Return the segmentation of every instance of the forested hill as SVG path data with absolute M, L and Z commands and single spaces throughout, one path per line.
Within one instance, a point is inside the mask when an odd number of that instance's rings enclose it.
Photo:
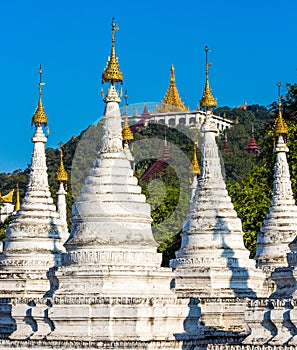
M 244 237 L 246 245 L 253 255 L 255 251 L 256 235 L 260 228 L 269 207 L 272 188 L 274 158 L 272 128 L 277 109 L 277 103 L 267 107 L 252 105 L 244 109 L 220 107 L 214 113 L 239 122 L 228 130 L 227 136 L 229 148 L 229 152 L 223 151 L 225 135 L 218 137 L 218 144 L 221 150 L 223 168 L 228 190 L 236 210 L 243 223 Z M 160 124 L 150 124 L 135 133 L 132 147 L 136 162 L 135 173 L 139 180 L 146 171 L 162 154 L 165 135 L 168 143 L 171 157 L 167 168 L 162 172 L 149 181 L 139 182 L 152 207 L 153 229 L 155 237 L 160 242 L 160 249 L 163 253 L 165 266 L 179 244 L 179 236 L 183 221 L 189 208 L 189 165 L 193 156 L 193 142 L 198 140 L 198 147 L 201 143 L 201 135 L 197 129 L 189 129 L 181 126 L 172 129 Z M 68 216 L 71 217 L 71 206 L 98 152 L 102 135 L 102 126 L 100 122 L 97 126 L 92 125 L 78 136 L 74 136 L 63 145 L 64 165 L 70 177 L 67 196 Z M 297 84 L 288 87 L 288 92 L 283 100 L 283 115 L 289 126 L 288 146 L 290 150 L 288 157 L 294 194 L 297 199 L 297 145 L 294 141 L 297 137 Z M 24 196 L 26 185 L 28 183 L 29 167 L 23 171 L 17 170 L 10 174 L 0 172 L 0 187 L 1 193 L 7 193 L 19 183 L 21 198 Z M 55 179 L 59 164 L 59 149 L 47 148 L 46 153 L 50 187 L 55 201 L 58 186 Z M 261 147 L 261 154 L 251 154 L 244 150 L 250 141 L 252 134 L 252 127 L 257 144 Z M 1 225 L 0 229 L 3 235 L 7 223 Z M 151 152 L 157 146 L 159 152 Z M 152 140 L 157 143 L 150 147 Z

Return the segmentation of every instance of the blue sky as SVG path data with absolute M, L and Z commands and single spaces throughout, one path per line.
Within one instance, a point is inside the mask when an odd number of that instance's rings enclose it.
M 270 1 L 252 0 L 247 1 L 219 0 L 208 1 L 192 0 L 139 1 L 59 0 L 44 1 L 26 0 L 0 0 L 0 43 L 1 47 L 0 62 L 1 72 L 0 87 L 1 101 L 0 105 L 1 125 L 0 152 L 0 172 L 23 168 L 30 162 L 32 149 L 31 138 L 33 131 L 30 127 L 31 118 L 37 105 L 38 69 L 40 62 L 44 69 L 43 79 L 46 83 L 43 98 L 51 132 L 47 145 L 56 148 L 59 142 L 66 142 L 73 135 L 77 135 L 90 124 L 101 117 L 104 106 L 100 95 L 101 75 L 110 52 L 110 26 L 113 15 L 121 29 L 116 34 L 116 48 L 124 78 L 124 89 L 128 90 L 130 104 L 146 101 L 159 101 L 164 97 L 169 81 L 169 72 L 171 64 L 175 65 L 176 81 L 181 97 L 194 110 L 200 98 L 204 84 L 204 46 L 208 45 L 211 50 L 209 57 L 213 64 L 210 73 L 210 83 L 219 106 L 237 106 L 244 103 L 267 105 L 274 101 L 277 95 L 276 82 L 293 83 L 297 81 L 296 69 L 297 65 L 296 22 L 297 0 Z

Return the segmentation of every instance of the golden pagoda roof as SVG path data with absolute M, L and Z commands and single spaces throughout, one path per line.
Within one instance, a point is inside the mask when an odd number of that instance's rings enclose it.
M 44 108 L 42 100 L 42 88 L 45 84 L 46 83 L 42 82 L 42 75 L 43 69 L 42 71 L 42 67 L 40 64 L 39 72 L 40 76 L 39 89 L 39 96 L 38 105 L 32 118 L 31 125 L 35 124 L 37 126 L 43 125 L 46 126 L 48 122 L 47 116 L 44 110 Z
M 286 139 L 288 134 L 288 129 L 287 125 L 282 116 L 281 105 L 281 103 L 279 103 L 278 115 L 277 116 L 274 123 L 273 132 L 275 137 L 282 136 Z
M 122 137 L 123 141 L 130 141 L 134 139 L 134 136 L 130 128 L 128 123 L 128 119 L 126 115 L 124 122 L 124 125 L 122 131 Z
M 60 182 L 67 182 L 68 180 L 68 175 L 64 167 L 63 160 L 63 153 L 61 148 L 60 151 L 60 163 L 56 178 L 57 181 Z
M 114 17 L 112 20 L 112 41 L 111 54 L 108 59 L 107 64 L 102 74 L 102 82 L 111 82 L 112 84 L 115 82 L 122 82 L 123 80 L 123 75 L 121 71 L 119 66 L 118 59 L 116 56 L 115 47 L 115 31 L 119 30 L 119 29 L 116 25 Z
M 172 64 L 170 71 L 170 83 L 165 96 L 162 102 L 161 101 L 161 106 L 157 106 L 156 108 L 156 112 L 158 113 L 174 111 L 186 111 L 190 110 L 185 105 L 180 96 L 175 83 L 175 72 L 174 65 Z
M 205 87 L 203 93 L 203 95 L 200 101 L 200 107 L 205 108 L 208 110 L 209 110 L 212 108 L 217 106 L 217 102 L 213 95 L 212 91 L 210 87 L 208 75 L 209 75 L 209 67 L 212 64 L 208 63 L 208 53 L 209 49 L 207 45 L 205 48 L 206 56 L 206 80 Z
M 193 158 L 190 168 L 190 169 L 191 174 L 198 175 L 199 177 L 200 173 L 200 169 L 199 164 L 197 158 L 197 145 L 195 141 L 194 145 L 194 149 Z

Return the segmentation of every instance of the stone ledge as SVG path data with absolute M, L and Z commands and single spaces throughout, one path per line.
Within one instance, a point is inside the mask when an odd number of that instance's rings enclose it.
M 66 297 L 40 298 L 26 297 L 6 298 L 0 298 L 0 304 L 5 304 L 10 303 L 14 305 L 19 304 L 27 304 L 33 301 L 36 304 L 47 305 L 50 303 L 52 306 L 57 305 L 88 305 L 92 304 L 115 305 L 126 305 L 147 304 L 151 305 L 156 304 L 165 304 L 163 303 L 174 305 L 172 304 L 180 305 L 185 304 L 189 302 L 188 298 L 177 298 L 176 296 L 168 297 L 122 297 L 86 296 L 64 296 Z
M 287 346 L 276 346 L 272 347 L 267 346 L 241 345 L 236 345 L 234 340 L 231 337 L 229 344 L 222 344 L 221 342 L 208 344 L 207 340 L 196 339 L 198 340 L 155 340 L 151 341 L 129 340 L 118 341 L 102 340 L 95 341 L 91 340 L 90 341 L 80 340 L 48 340 L 44 339 L 40 340 L 16 340 L 0 339 L 0 349 L 78 349 L 141 349 L 146 350 L 158 349 L 162 350 L 181 349 L 179 350 L 199 349 L 218 350 L 295 350 L 297 347 Z

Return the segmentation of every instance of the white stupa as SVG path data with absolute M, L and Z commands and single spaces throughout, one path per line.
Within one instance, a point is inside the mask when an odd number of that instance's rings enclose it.
M 259 267 L 268 272 L 273 271 L 274 268 L 288 265 L 287 259 L 287 255 L 290 251 L 289 245 L 297 235 L 297 207 L 293 195 L 290 177 L 289 168 L 287 161 L 286 154 L 288 150 L 286 143 L 288 129 L 286 124 L 282 117 L 281 104 L 279 101 L 279 108 L 278 115 L 275 121 L 274 130 L 275 141 L 276 143 L 274 150 L 276 157 L 274 172 L 273 193 L 270 208 L 260 232 L 257 237 L 257 248 L 255 258 Z
M 203 137 L 202 148 L 201 171 L 196 190 L 182 235 L 181 247 L 176 253 L 176 259 L 171 261 L 171 265 L 175 270 L 175 288 L 178 293 L 185 294 L 189 293 L 205 297 L 254 297 L 262 289 L 263 279 L 262 274 L 255 270 L 255 262 L 249 258 L 249 251 L 244 247 L 241 221 L 237 216 L 230 198 L 223 178 L 219 153 L 215 138 L 218 131 L 211 115 L 211 108 L 217 105 L 209 85 L 208 76 L 208 65 L 206 57 L 206 83 L 200 105 L 206 109 L 206 116 L 202 128 Z M 206 56 L 208 51 L 206 46 Z
M 42 69 L 40 65 L 39 99 L 37 108 L 32 118 L 32 123 L 35 127 L 35 132 L 32 141 L 34 145 L 31 164 L 29 182 L 25 197 L 20 208 L 16 214 L 8 228 L 3 252 L 0 256 L 0 275 L 1 283 L 0 292 L 5 295 L 17 294 L 28 295 L 33 294 L 42 295 L 51 289 L 50 277 L 47 275 L 50 269 L 61 265 L 61 253 L 65 252 L 63 245 L 67 236 L 67 229 L 63 226 L 59 215 L 53 202 L 49 188 L 45 152 L 45 147 L 47 139 L 42 128 L 47 125 L 47 117 L 44 111 L 42 100 L 42 86 L 45 84 L 41 82 Z

